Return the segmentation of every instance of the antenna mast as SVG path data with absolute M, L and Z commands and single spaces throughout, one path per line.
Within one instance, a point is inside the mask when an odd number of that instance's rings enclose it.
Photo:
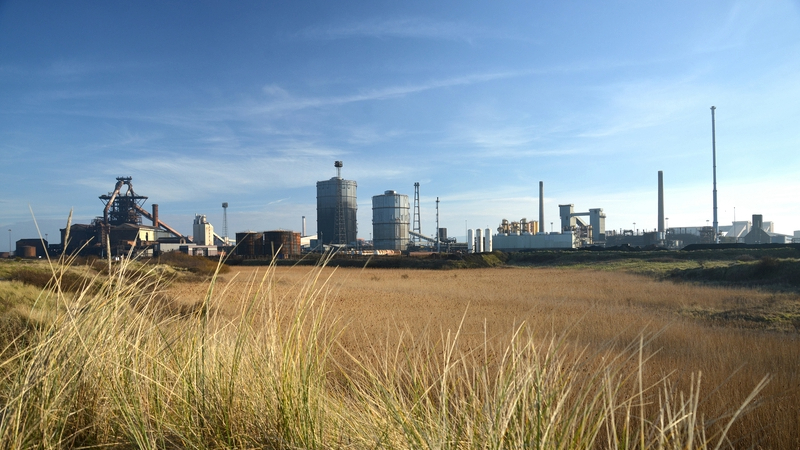
M 414 208 L 413 227 L 412 231 L 416 233 L 421 233 L 420 216 L 420 209 L 419 186 L 420 186 L 419 182 L 415 182 L 414 186 L 415 190 L 414 199 Z M 420 237 L 412 234 L 412 240 L 418 243 L 420 242 Z
M 440 238 L 439 217 L 439 197 L 437 197 L 436 200 L 436 235 L 437 253 L 440 252 Z

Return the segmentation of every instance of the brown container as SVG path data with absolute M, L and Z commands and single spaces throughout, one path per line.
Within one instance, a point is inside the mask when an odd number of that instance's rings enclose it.
M 30 246 L 25 246 L 21 248 L 22 252 L 22 257 L 27 258 L 36 258 L 36 247 Z
M 236 240 L 237 244 L 235 250 L 236 256 L 253 257 L 264 256 L 263 234 L 256 232 L 242 232 L 240 233 L 236 233 Z
M 289 256 L 299 255 L 301 253 L 300 240 L 300 233 L 289 231 L 278 230 L 280 231 L 270 231 L 264 232 L 264 254 L 268 256 L 273 256 L 277 254 L 281 258 Z

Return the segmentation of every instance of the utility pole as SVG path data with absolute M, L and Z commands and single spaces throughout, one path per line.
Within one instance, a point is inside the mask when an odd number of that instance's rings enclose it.
M 712 151 L 713 173 L 713 221 L 714 243 L 719 244 L 718 229 L 717 204 L 716 170 L 715 138 L 715 106 L 711 106 L 712 124 Z

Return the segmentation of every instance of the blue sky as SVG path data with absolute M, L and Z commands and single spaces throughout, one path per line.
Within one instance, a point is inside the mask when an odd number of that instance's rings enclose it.
M 16 239 L 35 236 L 30 210 L 52 242 L 72 209 L 75 222 L 86 223 L 103 212 L 99 196 L 113 189 L 116 176 L 132 176 L 136 192 L 159 204 L 161 219 L 189 235 L 194 214 L 206 214 L 218 232 L 222 229 L 222 202 L 228 202 L 228 231 L 299 229 L 305 214 L 310 232 L 316 229 L 316 182 L 335 176 L 334 160 L 344 160 L 343 177 L 358 181 L 359 237 L 370 238 L 371 197 L 392 188 L 413 198 L 413 183 L 421 182 L 422 232 L 434 234 L 436 197 L 440 198 L 440 223 L 453 236 L 463 236 L 466 226 L 496 228 L 501 220 L 538 219 L 538 181 L 545 181 L 546 222 L 558 222 L 558 204 L 573 203 L 576 209 L 604 208 L 608 229 L 657 227 L 657 171 L 664 170 L 666 211 L 670 227 L 705 225 L 712 217 L 711 106 L 716 105 L 719 224 L 761 213 L 784 234 L 800 229 L 800 5 L 794 2 L 359 2 L 50 2 L 0 1 L 0 230 Z

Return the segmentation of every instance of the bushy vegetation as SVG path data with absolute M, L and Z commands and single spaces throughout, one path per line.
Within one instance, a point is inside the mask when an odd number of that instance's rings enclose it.
M 78 273 L 68 270 L 55 274 L 46 267 L 41 265 L 37 266 L 21 266 L 13 269 L 9 275 L 9 279 L 40 288 L 48 288 L 53 287 L 57 284 L 60 289 L 66 292 L 76 293 L 85 291 L 92 292 L 97 288 L 93 279 Z
M 231 269 L 226 264 L 222 263 L 215 259 L 201 256 L 193 256 L 181 252 L 174 251 L 172 252 L 163 253 L 157 257 L 148 261 L 155 264 L 165 264 L 170 266 L 187 270 L 196 275 L 209 277 L 219 273 L 220 274 L 226 273 Z
M 650 352 L 645 350 L 651 337 L 646 334 L 622 347 L 610 345 L 588 352 L 555 335 L 543 341 L 525 324 L 517 325 L 506 338 L 488 335 L 465 337 L 460 326 L 443 330 L 438 338 L 404 334 L 398 340 L 365 342 L 357 350 L 342 342 L 343 328 L 328 311 L 337 293 L 321 268 L 310 270 L 302 283 L 280 291 L 273 267 L 253 278 L 234 300 L 221 295 L 213 278 L 205 295 L 192 314 L 165 313 L 157 279 L 137 274 L 129 261 L 114 266 L 98 289 L 67 295 L 58 289 L 46 291 L 47 319 L 29 332 L 25 348 L 4 350 L 0 384 L 0 445 L 4 448 L 66 448 L 89 447 L 142 448 L 511 448 L 591 449 L 596 448 L 736 448 L 726 435 L 730 426 L 745 410 L 763 384 L 755 380 L 743 406 L 715 420 L 699 409 L 701 394 L 700 375 L 695 376 L 689 391 L 677 391 L 666 378 L 655 384 L 643 382 Z M 236 313 L 224 313 L 226 305 L 238 307 Z
M 754 262 L 745 257 L 743 262 L 720 267 L 701 267 L 679 270 L 674 270 L 669 274 L 669 278 L 677 280 L 723 283 L 727 285 L 750 286 L 770 286 L 792 288 L 800 288 L 800 260 L 788 259 L 779 259 L 769 256 L 764 256 Z

